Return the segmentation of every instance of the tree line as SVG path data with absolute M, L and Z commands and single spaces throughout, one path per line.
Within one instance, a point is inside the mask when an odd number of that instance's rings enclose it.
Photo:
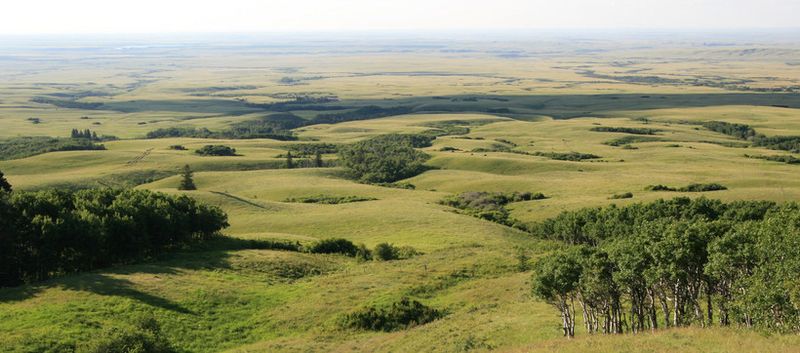
M 377 136 L 339 148 L 339 156 L 340 164 L 345 167 L 352 177 L 363 182 L 372 183 L 389 183 L 414 176 L 422 172 L 427 168 L 423 164 L 431 157 L 428 155 L 414 148 L 429 147 L 434 137 L 426 135 L 412 134 L 389 134 Z
M 725 203 L 717 200 L 678 198 L 672 200 L 618 207 L 590 208 L 563 213 L 536 225 L 531 230 L 540 237 L 569 244 L 545 257 L 536 264 L 532 287 L 533 293 L 558 308 L 561 316 L 563 334 L 569 338 L 574 335 L 577 316 L 581 316 L 585 331 L 611 334 L 655 330 L 661 327 L 732 325 L 761 328 L 773 332 L 800 332 L 800 251 L 800 204 L 793 203 L 781 205 L 765 201 L 740 201 Z
M 155 255 L 205 241 L 210 239 L 227 226 L 227 215 L 219 208 L 202 204 L 186 196 L 174 196 L 142 190 L 89 189 L 74 192 L 70 191 L 51 190 L 35 192 L 0 191 L 0 282 L 0 287 L 20 285 L 74 272 L 91 270 Z
M 704 128 L 731 136 L 739 139 L 751 141 L 755 147 L 764 147 L 769 149 L 790 151 L 796 153 L 800 152 L 800 136 L 767 136 L 758 133 L 750 125 L 732 123 L 717 121 L 709 121 L 702 124 Z

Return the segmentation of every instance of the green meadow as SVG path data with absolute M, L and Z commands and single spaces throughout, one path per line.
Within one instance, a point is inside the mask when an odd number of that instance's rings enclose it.
M 516 42 L 531 55 L 509 59 L 500 43 L 458 42 L 449 46 L 464 53 L 417 48 L 395 53 L 379 46 L 363 51 L 350 42 L 337 49 L 312 45 L 275 49 L 261 47 L 146 49 L 118 58 L 112 50 L 47 52 L 32 49 L 0 63 L 0 140 L 26 136 L 68 137 L 71 129 L 87 129 L 119 139 L 99 142 L 106 150 L 49 152 L 18 159 L 0 160 L 0 169 L 15 189 L 126 187 L 187 195 L 225 210 L 231 226 L 222 232 L 234 239 L 291 241 L 307 245 L 326 238 L 344 238 L 371 248 L 382 242 L 411 247 L 422 253 L 406 260 L 360 261 L 346 256 L 248 248 L 223 242 L 199 249 L 184 250 L 135 263 L 0 290 L 0 352 L 61 352 L 60 347 L 88 342 L 109 329 L 127 327 L 138 314 L 153 314 L 166 337 L 180 352 L 455 352 L 478 351 L 525 352 L 800 352 L 800 337 L 733 328 L 682 328 L 632 335 L 578 335 L 572 341 L 561 337 L 559 311 L 531 294 L 531 270 L 519 268 L 518 254 L 523 251 L 532 263 L 560 246 L 523 231 L 463 214 L 438 202 L 449 195 L 473 191 L 543 193 L 548 198 L 508 204 L 512 218 L 531 225 L 569 210 L 613 204 L 623 205 L 684 196 L 730 200 L 800 201 L 800 165 L 751 158 L 745 155 L 800 155 L 753 146 L 699 125 L 709 120 L 745 124 L 768 136 L 800 135 L 800 94 L 762 90 L 795 86 L 800 66 L 787 63 L 798 48 L 777 49 L 768 42 L 758 54 L 739 55 L 746 45 L 710 49 L 675 46 L 640 49 L 640 43 L 606 44 L 597 55 L 580 54 L 575 44 L 541 44 L 541 51 Z M 348 177 L 333 153 L 320 156 L 331 165 L 321 168 L 287 168 L 285 154 L 295 145 L 315 143 L 348 144 L 388 133 L 419 133 L 449 124 L 469 130 L 438 137 L 421 150 L 430 155 L 425 172 L 401 181 L 414 185 L 413 190 L 360 183 Z M 267 104 L 335 95 L 340 110 L 320 111 L 307 102 L 291 108 L 291 113 L 310 121 L 324 113 L 353 111 L 366 106 L 409 107 L 404 114 L 333 123 L 311 124 L 291 129 L 297 140 L 174 137 L 148 140 L 144 135 L 159 128 L 182 127 L 221 131 L 238 122 L 263 118 L 279 111 Z M 442 319 L 394 333 L 346 329 L 340 323 L 344 315 L 366 307 L 388 305 L 406 296 L 443 311 Z M 645 190 L 651 185 L 681 186 L 719 182 L 726 190 L 695 193 Z M 597 127 L 655 129 L 655 134 L 614 145 L 609 142 L 638 135 L 593 130 Z M 369 200 L 336 204 L 286 202 L 319 195 L 338 197 L 358 196 Z M 193 151 L 209 144 L 235 147 L 237 156 L 200 156 Z M 178 191 L 181 167 L 192 167 L 197 191 Z M 574 152 L 597 155 L 595 159 L 557 160 L 547 155 Z M 34 97 L 46 97 L 72 103 L 42 103 Z M 612 195 L 630 192 L 633 198 L 613 199 Z

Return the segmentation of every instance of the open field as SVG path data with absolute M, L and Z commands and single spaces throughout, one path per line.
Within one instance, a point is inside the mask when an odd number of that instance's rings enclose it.
M 549 198 L 509 204 L 512 217 L 529 224 L 578 208 L 649 201 L 682 196 L 735 200 L 800 201 L 800 165 L 756 159 L 746 155 L 799 155 L 754 146 L 698 125 L 709 120 L 745 124 L 768 136 L 800 135 L 800 66 L 796 61 L 800 47 L 783 42 L 706 47 L 687 39 L 664 47 L 633 40 L 628 43 L 482 43 L 467 41 L 398 47 L 344 43 L 339 49 L 321 44 L 242 45 L 222 50 L 208 46 L 70 49 L 53 52 L 38 47 L 0 49 L 0 138 L 27 136 L 67 137 L 74 127 L 121 138 L 102 142 L 107 150 L 50 152 L 20 159 L 0 160 L 0 168 L 17 191 L 48 188 L 131 187 L 191 196 L 227 211 L 231 225 L 224 233 L 233 238 L 309 242 L 338 236 L 371 247 L 383 242 L 416 248 L 423 254 L 406 260 L 360 262 L 348 257 L 224 246 L 163 256 L 147 262 L 63 277 L 20 287 L 0 289 L 0 352 L 46 352 L 48 348 L 90 340 L 105 329 L 125 326 L 135 315 L 152 311 L 170 342 L 184 352 L 454 352 L 477 351 L 530 352 L 558 351 L 637 352 L 800 352 L 800 336 L 767 336 L 738 328 L 688 328 L 625 336 L 581 335 L 571 342 L 560 336 L 558 310 L 530 294 L 531 271 L 518 271 L 516 255 L 521 248 L 534 260 L 559 246 L 516 229 L 465 215 L 437 202 L 450 195 L 467 191 L 540 192 Z M 315 142 L 346 144 L 383 134 L 423 132 L 444 123 L 468 128 L 468 132 L 439 137 L 422 150 L 430 155 L 428 171 L 406 180 L 414 190 L 362 184 L 348 178 L 340 167 L 286 169 L 283 155 L 291 146 Z M 410 108 L 404 114 L 327 124 L 313 124 L 292 129 L 299 140 L 175 138 L 145 139 L 147 132 L 173 126 L 223 130 L 233 124 L 288 110 L 268 103 L 292 102 L 296 98 L 336 97 L 330 101 L 290 103 L 290 112 L 310 121 L 322 114 L 370 106 Z M 405 295 L 447 312 L 443 318 L 422 326 L 389 333 L 348 330 L 338 325 L 343 315 L 363 307 L 393 303 Z M 648 185 L 684 186 L 695 183 L 720 183 L 728 190 L 699 193 L 645 191 Z M 611 146 L 608 142 L 632 134 L 594 131 L 598 127 L 656 129 L 648 139 Z M 285 200 L 324 194 L 375 199 L 334 205 L 294 203 Z M 240 156 L 199 156 L 193 151 L 207 144 L 231 145 Z M 188 163 L 194 170 L 198 191 L 178 191 L 179 169 Z M 545 153 L 591 153 L 601 158 L 573 161 L 549 159 Z M 37 96 L 57 100 L 61 106 L 33 101 Z M 627 191 L 632 199 L 610 199 Z M 324 161 L 336 161 L 336 154 L 324 154 Z M 320 104 L 340 110 L 320 110 Z M 595 48 L 589 55 L 578 48 Z

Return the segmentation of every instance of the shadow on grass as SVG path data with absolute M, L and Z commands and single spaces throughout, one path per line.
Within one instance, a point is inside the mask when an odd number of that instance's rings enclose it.
M 100 295 L 125 297 L 149 305 L 178 313 L 191 314 L 194 313 L 177 303 L 136 289 L 137 284 L 123 277 L 139 274 L 158 275 L 168 275 L 177 274 L 182 270 L 201 270 L 230 269 L 231 265 L 229 259 L 232 251 L 254 249 L 267 250 L 300 251 L 302 246 L 298 243 L 264 240 L 248 240 L 223 236 L 199 245 L 173 253 L 163 254 L 151 259 L 143 259 L 138 263 L 121 265 L 89 272 L 72 274 L 32 284 L 7 288 L 0 288 L 0 303 L 7 303 L 29 299 L 50 288 L 59 288 L 67 290 L 88 292 Z

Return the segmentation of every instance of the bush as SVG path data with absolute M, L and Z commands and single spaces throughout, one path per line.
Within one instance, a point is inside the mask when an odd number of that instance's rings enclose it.
M 373 252 L 375 259 L 381 261 L 386 261 L 395 260 L 399 258 L 399 253 L 398 249 L 391 244 L 385 243 L 381 243 L 376 245 Z
M 357 246 L 347 239 L 339 238 L 330 238 L 328 239 L 320 240 L 308 248 L 308 252 L 322 254 L 341 254 L 352 257 L 355 257 L 359 250 Z
M 169 146 L 169 149 L 174 150 L 187 150 L 187 148 L 185 146 L 181 145 L 173 145 Z
M 624 199 L 633 198 L 633 193 L 629 192 L 624 192 L 626 193 L 621 193 L 615 194 L 610 197 L 610 199 Z
M 538 156 L 545 157 L 556 160 L 573 161 L 580 161 L 590 159 L 596 159 L 603 158 L 600 156 L 586 153 L 572 152 L 561 153 L 557 152 L 534 152 L 533 155 Z
M 646 191 L 659 191 L 682 192 L 703 192 L 714 191 L 727 190 L 727 187 L 717 183 L 702 184 L 696 183 L 694 184 L 690 184 L 686 186 L 678 188 L 666 186 L 667 185 L 650 185 L 645 188 Z
M 114 329 L 105 332 L 101 338 L 84 346 L 79 346 L 77 353 L 173 353 L 177 352 L 162 334 L 158 322 L 151 318 L 140 319 L 130 329 Z
M 400 300 L 387 308 L 381 308 L 371 307 L 346 315 L 341 321 L 342 326 L 347 328 L 387 332 L 405 329 L 428 323 L 440 318 L 444 315 L 441 311 L 428 307 L 417 301 L 406 298 Z
M 236 156 L 236 150 L 228 146 L 222 145 L 206 145 L 201 148 L 195 151 L 196 154 L 207 156 Z
M 430 156 L 413 148 L 430 143 L 430 138 L 422 135 L 411 135 L 389 134 L 375 137 L 341 148 L 339 154 L 342 165 L 354 177 L 364 182 L 375 183 L 389 183 L 414 176 L 425 170 L 424 163 Z
M 295 198 L 288 198 L 284 200 L 284 202 L 305 203 L 330 204 L 338 204 L 347 203 L 368 201 L 377 200 L 376 198 L 355 196 L 341 196 L 321 195 L 312 196 Z

